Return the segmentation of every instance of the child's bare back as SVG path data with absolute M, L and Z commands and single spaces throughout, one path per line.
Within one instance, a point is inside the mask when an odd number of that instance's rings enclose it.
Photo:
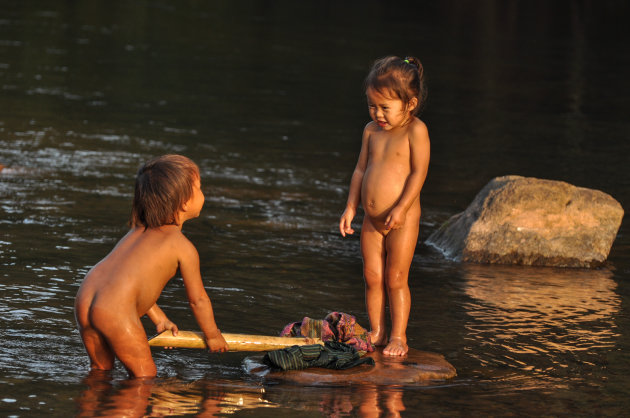
M 101 308 L 114 311 L 111 315 L 124 316 L 132 313 L 139 318 L 144 315 L 156 302 L 162 290 L 170 278 L 176 273 L 181 255 L 192 250 L 185 248 L 193 245 L 183 235 L 178 227 L 172 225 L 152 229 L 136 228 L 130 230 L 104 259 L 92 268 L 86 276 L 77 294 L 76 301 L 78 312 L 88 315 L 91 310 Z M 119 318 L 124 321 L 128 318 Z M 110 309 L 115 306 L 115 310 Z

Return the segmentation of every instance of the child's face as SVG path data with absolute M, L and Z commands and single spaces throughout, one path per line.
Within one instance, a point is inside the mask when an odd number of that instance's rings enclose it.
M 368 88 L 366 93 L 370 117 L 384 130 L 390 130 L 401 126 L 407 123 L 410 117 L 410 110 L 403 101 L 390 94 L 384 94 L 372 88 Z
M 201 190 L 200 180 L 198 177 L 193 184 L 193 193 L 191 197 L 185 205 L 187 214 L 188 212 L 191 218 L 199 216 L 201 210 L 203 206 L 205 199 L 203 192 Z

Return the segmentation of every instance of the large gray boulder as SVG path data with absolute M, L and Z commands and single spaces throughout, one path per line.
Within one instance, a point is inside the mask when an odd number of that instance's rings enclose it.
M 496 177 L 484 187 L 465 211 L 453 216 L 427 239 L 427 243 L 442 251 L 447 257 L 467 262 L 575 267 L 598 267 L 604 264 L 622 221 L 624 212 L 620 204 L 609 195 L 600 191 L 577 187 L 564 182 L 514 176 Z

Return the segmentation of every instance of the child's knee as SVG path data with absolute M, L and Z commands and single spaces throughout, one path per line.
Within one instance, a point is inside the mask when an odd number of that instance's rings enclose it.
M 398 270 L 388 270 L 387 275 L 387 280 L 386 282 L 388 289 L 392 290 L 401 289 L 408 287 L 408 274 L 406 271 Z
M 383 276 L 381 271 L 376 270 L 364 267 L 363 273 L 365 282 L 367 286 L 382 286 L 383 282 Z
M 149 361 L 146 361 L 139 364 L 124 364 L 125 368 L 132 377 L 137 378 L 149 378 L 157 376 L 157 369 L 153 360 Z

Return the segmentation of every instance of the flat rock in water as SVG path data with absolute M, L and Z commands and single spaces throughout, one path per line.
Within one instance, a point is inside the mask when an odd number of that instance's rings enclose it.
M 335 370 L 315 367 L 302 370 L 284 371 L 271 371 L 265 377 L 266 379 L 287 381 L 307 385 L 332 385 L 369 384 L 393 385 L 427 383 L 432 381 L 449 379 L 456 376 L 456 369 L 439 354 L 410 349 L 406 356 L 386 356 L 382 354 L 382 348 L 378 348 L 376 352 L 365 354 L 375 359 L 375 365 L 369 365 L 365 364 L 344 370 Z
M 447 257 L 467 262 L 589 268 L 602 266 L 607 258 L 620 226 L 624 212 L 620 204 L 609 195 L 600 191 L 577 187 L 564 182 L 516 176 L 496 177 L 484 187 L 465 211 L 452 217 L 427 239 L 427 243 L 442 251 Z

